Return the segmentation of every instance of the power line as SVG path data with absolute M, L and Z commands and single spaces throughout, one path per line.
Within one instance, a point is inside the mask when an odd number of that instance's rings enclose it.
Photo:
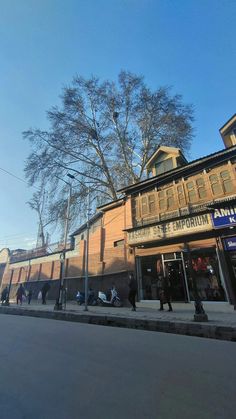
M 28 182 L 23 179 L 19 177 L 7 170 L 2 168 L 1 166 L 0 169 L 0 170 L 15 178 L 20 181 L 24 183 L 29 187 Z M 30 187 L 32 187 L 38 190 L 39 192 L 40 190 L 40 189 L 33 185 Z
M 27 184 L 27 182 L 23 179 L 21 179 L 21 178 L 6 170 L 0 167 L 0 171 L 1 170 L 6 173 L 19 180 Z

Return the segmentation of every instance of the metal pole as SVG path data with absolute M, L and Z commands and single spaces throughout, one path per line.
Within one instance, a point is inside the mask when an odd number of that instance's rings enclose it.
M 90 208 L 90 188 L 88 188 L 87 203 L 87 225 L 86 244 L 86 252 L 85 257 L 86 255 L 85 272 L 85 306 L 84 311 L 88 311 L 88 271 L 89 253 L 89 226 Z
M 4 305 L 5 305 L 9 306 L 10 304 L 10 300 L 9 302 L 10 296 L 10 294 L 12 282 L 14 270 L 12 268 L 11 273 L 11 274 L 9 286 L 7 298 Z
M 66 220 L 65 224 L 64 239 L 64 250 L 66 250 L 67 245 L 68 229 L 69 223 L 70 207 L 72 191 L 72 186 L 71 184 L 67 184 L 69 185 L 69 192 L 67 204 Z
M 69 193 L 67 203 L 67 207 L 65 224 L 64 239 L 64 243 L 62 252 L 60 256 L 60 264 L 61 262 L 60 272 L 59 291 L 57 300 L 54 309 L 57 310 L 62 310 L 63 304 L 63 291 L 64 287 L 65 271 L 65 259 L 67 243 L 68 231 L 69 222 L 70 208 L 72 189 L 72 185 L 66 182 L 69 186 Z

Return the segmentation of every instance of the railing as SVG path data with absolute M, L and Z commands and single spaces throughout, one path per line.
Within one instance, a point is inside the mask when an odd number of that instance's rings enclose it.
M 38 257 L 41 257 L 55 253 L 60 252 L 65 249 L 64 248 L 64 243 L 59 242 L 55 243 L 54 243 L 40 247 L 28 250 L 20 251 L 16 253 L 11 254 L 10 258 L 10 262 L 12 263 L 30 259 Z M 72 249 L 71 248 L 71 244 L 69 241 L 66 246 L 66 250 Z

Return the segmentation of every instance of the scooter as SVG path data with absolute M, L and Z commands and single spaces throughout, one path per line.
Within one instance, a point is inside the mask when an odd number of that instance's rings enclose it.
M 103 306 L 110 307 L 114 306 L 115 307 L 122 307 L 122 303 L 118 295 L 116 295 L 111 299 L 113 300 L 108 300 L 106 294 L 103 292 L 99 291 L 98 294 L 98 301 L 97 299 L 98 305 Z
M 97 298 L 96 300 L 94 292 L 93 290 L 89 290 L 88 295 L 88 304 L 91 305 L 97 305 Z M 78 291 L 76 295 L 76 300 L 79 305 L 81 305 L 85 303 L 85 293 L 83 292 Z

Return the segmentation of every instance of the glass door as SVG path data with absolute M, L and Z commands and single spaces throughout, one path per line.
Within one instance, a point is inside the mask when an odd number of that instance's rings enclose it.
M 183 263 L 181 259 L 178 259 L 174 260 L 165 260 L 164 263 L 165 270 L 165 274 L 169 280 L 170 284 L 170 289 L 171 297 L 173 301 L 182 301 L 187 302 L 188 300 L 187 292 L 186 287 L 183 267 Z

